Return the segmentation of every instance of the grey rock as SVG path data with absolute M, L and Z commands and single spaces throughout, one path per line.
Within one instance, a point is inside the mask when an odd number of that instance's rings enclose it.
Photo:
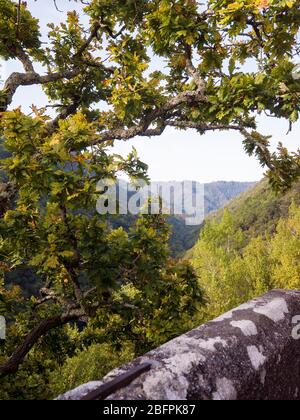
M 59 397 L 62 400 L 73 400 L 80 399 L 88 393 L 142 363 L 150 361 L 153 365 L 149 372 L 144 373 L 130 384 L 109 396 L 106 400 L 300 400 L 300 341 L 295 333 L 295 317 L 300 316 L 300 291 L 291 291 L 275 290 L 220 317 L 173 340 L 107 375 L 102 381 L 86 384 Z

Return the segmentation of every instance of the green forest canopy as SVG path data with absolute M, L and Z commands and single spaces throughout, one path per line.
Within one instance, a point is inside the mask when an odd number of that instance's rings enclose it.
M 274 234 L 270 235 L 266 228 L 265 234 L 257 234 L 250 236 L 239 226 L 232 213 L 227 210 L 223 213 L 223 217 L 219 221 L 215 219 L 208 222 L 200 235 L 200 239 L 194 248 L 190 259 L 200 279 L 209 303 L 207 310 L 207 319 L 212 319 L 253 298 L 261 295 L 272 289 L 300 289 L 300 206 L 293 203 L 290 208 L 288 216 L 280 218 L 276 224 L 276 218 L 274 218 L 276 229 Z

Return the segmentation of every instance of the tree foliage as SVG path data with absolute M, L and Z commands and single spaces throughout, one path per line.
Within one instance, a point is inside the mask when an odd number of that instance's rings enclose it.
M 144 136 L 158 136 L 169 127 L 197 130 L 201 135 L 210 130 L 233 130 L 241 133 L 247 153 L 257 156 L 261 164 L 268 169 L 272 184 L 278 188 L 288 188 L 299 175 L 299 152 L 291 155 L 281 143 L 276 154 L 269 150 L 269 137 L 257 132 L 256 119 L 262 112 L 288 120 L 291 127 L 299 117 L 299 81 L 293 77 L 293 59 L 299 47 L 300 4 L 296 1 L 211 0 L 204 6 L 193 0 L 90 0 L 82 12 L 88 16 L 89 25 L 84 25 L 76 12 L 69 12 L 66 21 L 57 26 L 49 22 L 49 40 L 46 45 L 41 40 L 39 23 L 31 14 L 26 2 L 0 0 L 0 55 L 4 60 L 15 59 L 22 64 L 24 71 L 12 73 L 4 82 L 0 95 L 0 125 L 1 145 L 8 154 L 1 164 L 2 181 L 0 191 L 1 304 L 10 315 L 9 334 L 0 371 L 2 377 L 15 372 L 26 358 L 27 368 L 34 370 L 32 384 L 37 381 L 36 373 L 44 358 L 43 374 L 47 376 L 46 359 L 51 369 L 55 363 L 50 346 L 43 350 L 49 331 L 84 317 L 115 344 L 125 334 L 140 340 L 140 349 L 145 349 L 181 332 L 195 312 L 202 295 L 194 272 L 188 264 L 174 262 L 169 258 L 166 246 L 168 235 L 162 216 L 141 218 L 128 234 L 121 229 L 112 231 L 94 211 L 97 198 L 96 182 L 105 178 L 115 179 L 122 172 L 132 178 L 147 177 L 147 170 L 134 151 L 126 158 L 116 156 L 108 149 L 115 141 Z M 25 267 L 33 268 L 44 282 L 39 296 L 26 301 L 15 287 L 9 290 L 1 285 L 7 273 Z M 225 220 L 221 230 L 214 228 L 206 232 L 208 243 L 216 242 L 213 249 L 222 261 L 228 261 L 228 252 L 232 251 L 240 259 L 238 248 L 243 240 L 242 233 L 233 231 L 229 220 Z M 42 110 L 32 105 L 32 113 L 26 116 L 20 108 L 12 109 L 11 105 L 18 88 L 41 85 L 49 101 Z M 245 296 L 244 285 L 233 298 L 228 293 L 229 267 L 221 267 L 227 306 Z M 62 363 L 75 349 L 62 350 Z M 9 383 L 5 379 L 3 389 L 10 395 Z M 203 249 L 212 263 L 210 246 Z M 251 61 L 255 65 L 250 72 L 244 65 Z M 55 117 L 49 117 L 48 107 L 55 109 Z
M 296 0 L 241 1 L 229 1 L 211 0 L 204 6 L 193 0 L 103 1 L 98 0 L 90 1 L 83 11 L 90 17 L 90 27 L 86 28 L 80 21 L 80 16 L 74 12 L 69 13 L 66 22 L 58 26 L 50 23 L 49 42 L 46 48 L 40 41 L 38 22 L 32 18 L 24 2 L 19 11 L 16 2 L 4 1 L 1 26 L 3 33 L 1 37 L 2 57 L 20 59 L 27 73 L 14 73 L 8 79 L 1 94 L 2 110 L 6 110 L 19 86 L 42 84 L 50 100 L 57 102 L 58 117 L 49 125 L 52 130 L 57 126 L 59 120 L 80 110 L 96 122 L 96 135 L 89 139 L 88 144 L 98 144 L 119 139 L 127 139 L 140 135 L 150 136 L 159 135 L 169 126 L 185 129 L 195 128 L 201 135 L 208 130 L 231 129 L 241 132 L 247 153 L 257 155 L 262 165 L 269 168 L 272 183 L 278 187 L 287 188 L 299 173 L 299 154 L 290 155 L 283 145 L 279 145 L 278 154 L 269 151 L 269 138 L 258 133 L 256 129 L 256 117 L 263 112 L 275 117 L 287 119 L 291 125 L 298 120 L 299 106 L 299 81 L 293 77 L 293 58 L 298 54 L 299 6 Z M 47 70 L 47 74 L 36 74 L 32 60 L 38 60 Z M 102 100 L 108 103 L 109 109 L 103 110 L 96 105 Z M 156 64 L 163 60 L 168 69 L 164 73 L 161 66 Z M 244 65 L 251 62 L 251 66 Z

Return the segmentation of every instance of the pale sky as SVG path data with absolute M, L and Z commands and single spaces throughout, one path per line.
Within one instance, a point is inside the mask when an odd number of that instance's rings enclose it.
M 247 156 L 243 149 L 241 135 L 235 132 L 224 132 L 208 133 L 202 136 L 192 130 L 186 131 L 179 131 L 169 128 L 161 136 L 150 139 L 137 138 L 127 142 L 117 142 L 113 150 L 122 155 L 127 154 L 133 146 L 137 149 L 140 158 L 149 165 L 149 175 L 153 181 L 186 180 L 195 180 L 202 183 L 221 180 L 230 181 L 256 181 L 262 178 L 264 171 L 255 159 Z M 284 120 L 279 120 L 272 118 L 260 117 L 258 130 L 264 134 L 273 135 L 272 145 L 273 149 L 281 140 L 289 150 L 296 151 L 299 147 L 300 123 L 296 124 L 292 132 L 287 137 L 288 122 Z M 29 8 L 34 16 L 40 19 L 43 36 L 47 34 L 46 22 L 57 22 L 65 20 L 65 13 L 59 13 L 55 8 L 52 0 L 26 0 Z M 46 103 L 44 94 L 40 88 L 25 87 L 18 90 L 12 108 L 18 106 L 21 102 L 23 112 L 28 112 L 31 104 L 42 106 Z M 12 61 L 7 64 L 2 63 L 1 74 L 1 80 L 4 80 L 11 71 L 22 71 L 21 65 Z M 57 0 L 58 7 L 65 12 L 69 10 L 80 9 L 73 1 L 70 5 L 69 0 Z

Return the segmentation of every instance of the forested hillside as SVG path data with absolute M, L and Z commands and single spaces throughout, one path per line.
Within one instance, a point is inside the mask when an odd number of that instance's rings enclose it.
M 252 187 L 255 184 L 251 182 L 230 182 L 220 181 L 218 182 L 208 183 L 204 185 L 204 194 L 205 216 L 206 217 L 212 212 L 222 208 L 233 198 L 246 191 Z M 174 256 L 182 256 L 184 252 L 192 248 L 198 239 L 202 226 L 187 226 L 183 217 L 170 217 L 168 220 L 172 228 L 170 242 L 171 251 Z
M 275 192 L 271 187 L 267 179 L 264 179 L 248 191 L 240 195 L 231 201 L 226 207 L 232 215 L 238 226 L 250 236 L 254 237 L 267 232 L 271 234 L 275 232 L 277 223 L 280 218 L 288 216 L 289 208 L 293 201 L 300 206 L 300 183 L 296 182 L 291 188 L 285 192 Z M 209 217 L 219 219 L 222 217 L 223 211 L 221 210 L 210 215 Z
M 300 182 L 296 183 L 289 192 L 277 194 L 273 192 L 268 182 L 264 180 L 255 187 L 229 203 L 225 210 L 219 211 L 208 218 L 200 234 L 200 238 L 195 246 L 187 255 L 196 270 L 209 302 L 207 309 L 207 318 L 209 319 L 273 288 L 300 289 Z

